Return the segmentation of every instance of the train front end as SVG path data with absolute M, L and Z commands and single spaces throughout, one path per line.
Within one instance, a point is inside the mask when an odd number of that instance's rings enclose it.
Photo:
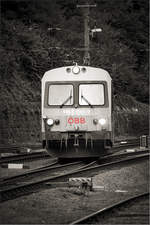
M 43 147 L 45 147 L 50 154 L 59 158 L 70 158 L 93 157 L 98 157 L 105 151 L 112 146 L 113 139 L 112 128 L 112 113 L 111 90 L 111 78 L 107 71 L 98 68 L 79 66 L 75 66 L 63 67 L 51 70 L 45 73 L 42 79 L 42 135 Z

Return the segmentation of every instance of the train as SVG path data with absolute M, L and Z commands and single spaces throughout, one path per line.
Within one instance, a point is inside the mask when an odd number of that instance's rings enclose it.
M 81 66 L 76 63 L 75 65 L 56 68 L 46 72 L 42 78 L 41 97 L 42 134 L 42 138 L 43 148 L 45 148 L 49 154 L 60 159 L 69 158 L 88 158 L 86 157 L 94 158 L 99 157 L 113 147 L 113 124 L 112 101 L 112 79 L 109 73 L 105 69 L 88 66 Z

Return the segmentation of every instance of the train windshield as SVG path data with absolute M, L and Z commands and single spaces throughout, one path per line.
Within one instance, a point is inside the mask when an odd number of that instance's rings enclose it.
M 90 105 L 88 106 L 97 105 L 104 105 L 104 85 L 102 84 L 81 84 L 79 87 L 79 105 Z
M 51 105 L 56 105 L 62 107 L 65 105 L 73 105 L 73 85 L 67 84 L 63 84 L 65 85 L 59 84 L 61 85 L 51 85 L 50 84 L 49 89 L 48 104 Z

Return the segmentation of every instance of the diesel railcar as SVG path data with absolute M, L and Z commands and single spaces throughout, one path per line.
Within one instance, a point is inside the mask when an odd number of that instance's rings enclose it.
M 93 157 L 98 157 L 108 149 L 112 147 L 113 141 L 112 107 L 112 81 L 111 77 L 107 71 L 102 69 L 88 66 L 81 66 L 77 65 L 62 67 L 50 70 L 45 73 L 42 79 L 42 135 L 43 147 L 45 147 L 50 154 L 59 158 L 70 158 Z

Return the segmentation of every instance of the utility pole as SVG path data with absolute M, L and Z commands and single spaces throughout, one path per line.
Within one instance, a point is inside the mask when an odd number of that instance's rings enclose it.
M 82 5 L 77 5 L 77 8 L 81 8 L 83 9 L 84 21 L 84 53 L 83 64 L 86 65 L 90 65 L 90 42 L 89 35 L 90 31 L 89 22 L 89 18 L 90 8 L 92 7 L 96 7 L 96 4 L 91 5 L 87 3 L 89 2 L 87 0 L 85 6 L 84 4 Z

